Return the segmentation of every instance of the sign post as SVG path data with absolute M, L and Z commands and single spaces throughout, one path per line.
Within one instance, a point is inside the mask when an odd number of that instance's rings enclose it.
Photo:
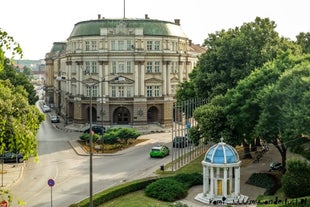
M 52 188 L 55 184 L 55 181 L 53 179 L 49 179 L 48 182 L 48 184 L 51 188 L 51 207 L 53 207 L 53 203 L 52 200 L 53 202 L 52 197 Z

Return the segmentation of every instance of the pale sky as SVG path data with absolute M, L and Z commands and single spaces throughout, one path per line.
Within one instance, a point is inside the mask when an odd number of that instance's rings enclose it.
M 190 39 L 196 44 L 202 44 L 204 40 L 210 33 L 214 33 L 223 29 L 226 30 L 230 28 L 239 27 L 244 23 L 254 21 L 255 17 L 268 18 L 276 23 L 277 26 L 276 31 L 282 36 L 295 40 L 295 37 L 301 32 L 310 32 L 310 14 L 309 10 L 310 0 L 212 0 L 125 0 L 125 18 L 144 18 L 145 14 L 148 14 L 149 18 L 167 21 L 174 22 L 174 19 L 180 19 L 181 27 L 189 39 Z M 10 34 L 16 41 L 20 43 L 24 53 L 24 59 L 31 59 L 33 60 L 44 59 L 45 54 L 49 52 L 54 42 L 63 42 L 67 40 L 75 24 L 82 21 L 97 19 L 98 14 L 106 18 L 123 18 L 124 14 L 124 0 L 54 0 L 50 1 L 42 0 L 6 0 L 1 2 L 0 21 L 0 28 Z

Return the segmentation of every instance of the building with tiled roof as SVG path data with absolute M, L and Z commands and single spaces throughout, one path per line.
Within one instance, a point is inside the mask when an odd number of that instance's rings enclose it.
M 81 123 L 89 122 L 91 116 L 93 122 L 107 126 L 118 125 L 126 125 L 139 126 L 154 123 L 164 126 L 170 126 L 172 122 L 172 106 L 175 101 L 175 96 L 178 84 L 183 81 L 188 80 L 188 75 L 192 70 L 198 59 L 199 50 L 191 48 L 191 43 L 182 30 L 178 19 L 172 22 L 151 19 L 146 15 L 144 19 L 104 19 L 99 15 L 97 20 L 84 21 L 76 23 L 67 41 L 55 43 L 45 59 L 47 75 L 46 87 L 46 103 L 54 106 L 57 112 L 63 116 L 68 122 Z

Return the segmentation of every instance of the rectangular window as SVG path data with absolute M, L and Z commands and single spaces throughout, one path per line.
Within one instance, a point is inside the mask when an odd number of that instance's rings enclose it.
M 114 51 L 116 50 L 116 45 L 115 40 L 111 40 L 111 50 Z
M 127 61 L 127 73 L 132 73 L 132 65 L 131 61 Z
M 114 60 L 112 63 L 112 73 L 115 74 L 117 73 L 116 66 L 116 62 Z
M 125 47 L 124 42 L 123 40 L 119 40 L 118 43 L 118 50 L 123 51 L 124 49 L 124 45 Z
M 85 64 L 85 74 L 90 74 L 91 72 L 91 66 L 89 61 L 86 61 Z
M 111 89 L 112 90 L 111 93 L 112 97 L 116 97 L 116 86 L 112 86 Z
M 92 51 L 96 51 L 97 50 L 97 46 L 96 41 L 91 41 L 91 49 Z
M 86 96 L 89 97 L 90 97 L 90 96 L 92 92 L 92 97 L 97 97 L 98 93 L 98 86 L 86 86 Z
M 118 65 L 118 72 L 121 73 L 125 73 L 125 67 L 124 62 L 119 62 Z
M 152 71 L 153 63 L 149 61 L 148 60 L 146 67 L 146 72 L 148 73 L 152 73 Z
M 155 41 L 154 44 L 154 49 L 155 51 L 159 51 L 160 49 L 160 41 Z
M 147 93 L 147 97 L 152 97 L 152 86 L 147 86 L 147 91 L 146 89 Z
M 124 86 L 119 86 L 118 89 L 118 97 L 124 97 Z
M 150 51 L 152 50 L 152 43 L 153 45 L 152 41 L 147 41 L 147 50 Z
M 97 62 L 93 61 L 91 63 L 91 73 L 97 73 Z
M 147 93 L 147 97 L 159 97 L 161 95 L 160 90 L 160 86 L 154 85 L 152 86 L 147 86 L 146 93 Z
M 133 48 L 132 49 L 133 46 L 131 42 L 131 40 L 127 40 L 127 50 L 132 50 Z
M 155 73 L 159 73 L 160 71 L 160 62 L 159 61 L 155 61 L 154 70 Z
M 90 51 L 90 42 L 89 41 L 85 41 L 85 49 L 86 51 Z
M 160 87 L 158 86 L 154 86 L 154 95 L 155 97 L 159 97 L 160 95 Z

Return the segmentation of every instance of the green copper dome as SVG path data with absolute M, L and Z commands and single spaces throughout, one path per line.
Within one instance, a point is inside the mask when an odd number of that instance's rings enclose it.
M 177 37 L 188 38 L 187 37 L 179 25 L 174 23 L 165 21 L 148 19 L 99 19 L 95 20 L 84 21 L 76 23 L 71 34 L 69 38 L 75 37 L 86 36 L 100 36 L 100 28 L 115 28 L 121 23 L 125 24 L 127 28 L 143 28 L 143 35 L 148 36 L 173 36 Z

